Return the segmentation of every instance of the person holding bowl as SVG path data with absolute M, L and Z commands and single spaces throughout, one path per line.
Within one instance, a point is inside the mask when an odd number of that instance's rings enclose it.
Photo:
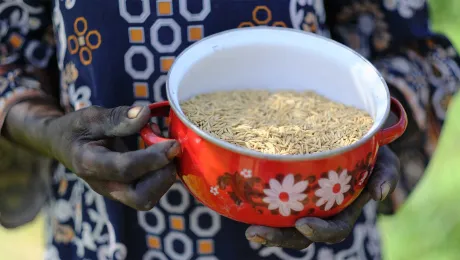
M 428 7 L 426 1 L 340 1 L 313 1 L 285 0 L 273 2 L 261 1 L 184 1 L 160 0 L 122 1 L 108 3 L 80 0 L 26 0 L 0 2 L 1 31 L 0 126 L 3 144 L 0 176 L 2 180 L 0 210 L 10 213 L 0 215 L 0 223 L 6 227 L 16 227 L 33 219 L 44 200 L 42 194 L 48 194 L 50 202 L 46 204 L 48 231 L 46 259 L 342 259 L 353 257 L 364 259 L 380 259 L 379 235 L 376 226 L 377 201 L 385 201 L 396 188 L 397 194 L 391 202 L 397 207 L 421 174 L 434 149 L 450 98 L 458 89 L 460 78 L 459 57 L 447 38 L 430 31 L 428 24 Z M 249 26 L 289 27 L 328 36 L 349 46 L 374 63 L 390 86 L 391 93 L 403 103 L 409 115 L 409 126 L 406 134 L 391 146 L 380 148 L 376 164 L 365 190 L 348 208 L 330 219 L 300 218 L 293 228 L 276 228 L 244 225 L 222 217 L 197 202 L 177 180 L 173 159 L 180 154 L 180 146 L 174 141 L 161 142 L 145 149 L 137 134 L 150 119 L 149 103 L 166 99 L 164 92 L 166 74 L 177 56 L 188 46 L 206 36 L 230 29 Z M 23 170 L 14 172 L 39 181 L 6 182 L 8 173 L 19 167 Z M 53 165 L 55 170 L 46 175 L 36 169 Z M 23 194 L 10 193 L 22 184 Z M 402 185 L 397 186 L 400 170 L 401 159 Z M 165 130 L 165 122 L 157 120 L 161 130 Z

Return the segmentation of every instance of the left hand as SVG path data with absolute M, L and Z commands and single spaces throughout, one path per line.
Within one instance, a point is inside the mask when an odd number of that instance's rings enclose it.
M 262 244 L 269 247 L 278 247 L 298 249 L 303 249 L 316 242 L 332 243 L 337 243 L 345 240 L 353 229 L 355 223 L 361 213 L 362 209 L 371 198 L 377 201 L 383 201 L 395 188 L 399 179 L 400 166 L 398 157 L 387 147 L 381 147 L 378 154 L 376 163 L 366 188 L 356 200 L 352 204 L 339 214 L 327 220 L 311 217 L 302 218 L 297 221 L 295 227 L 291 228 L 281 228 L 281 229 L 262 226 L 250 226 L 246 231 L 246 238 L 251 241 Z

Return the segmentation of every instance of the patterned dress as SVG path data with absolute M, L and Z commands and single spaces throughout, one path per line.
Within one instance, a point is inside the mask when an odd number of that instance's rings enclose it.
M 317 33 L 348 45 L 372 61 L 386 79 L 393 95 L 402 101 L 408 111 L 410 123 L 407 133 L 392 146 L 402 161 L 403 178 L 385 210 L 390 212 L 402 202 L 421 176 L 435 148 L 450 99 L 459 87 L 460 78 L 459 57 L 447 38 L 430 31 L 427 2 L 423 0 L 234 0 L 0 0 L 0 130 L 9 107 L 25 99 L 49 95 L 59 99 L 63 108 L 69 112 L 93 105 L 108 107 L 137 104 L 142 105 L 164 100 L 166 75 L 175 58 L 184 48 L 206 36 L 232 28 L 259 26 L 289 27 Z M 248 242 L 243 235 L 247 226 L 224 218 L 197 202 L 180 183 L 176 183 L 154 208 L 147 212 L 137 212 L 118 203 L 104 198 L 92 191 L 86 183 L 60 165 L 34 155 L 0 138 L 0 223 L 5 226 L 21 225 L 33 218 L 46 200 L 48 234 L 45 259 L 53 260 L 86 259 L 122 259 L 137 260 L 195 259 L 199 260 L 232 259 L 380 259 L 380 242 L 376 224 L 377 204 L 371 201 L 364 209 L 351 235 L 341 243 L 332 245 L 314 244 L 302 251 L 265 247 Z M 144 147 L 138 136 L 123 139 L 123 145 L 132 150 Z M 165 123 L 160 120 L 158 124 L 163 127 Z

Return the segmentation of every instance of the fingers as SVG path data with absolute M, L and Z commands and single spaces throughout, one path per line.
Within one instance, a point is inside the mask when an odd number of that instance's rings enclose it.
M 387 196 L 393 192 L 399 180 L 400 172 L 400 163 L 397 157 L 388 147 L 384 146 L 385 147 L 380 148 L 375 166 L 372 174 L 367 185 L 367 188 L 373 199 L 377 201 L 381 201 L 385 200 Z
M 81 110 L 83 122 L 89 130 L 93 138 L 96 139 L 107 137 L 120 137 L 129 136 L 137 133 L 149 122 L 150 116 L 150 111 L 148 107 L 134 107 L 122 106 L 117 108 L 108 109 L 97 107 L 92 107 L 82 110 Z
M 296 249 L 300 250 L 308 247 L 312 242 L 304 236 L 294 228 L 286 228 L 280 229 L 268 227 L 260 226 L 250 226 L 246 231 L 246 238 L 250 241 L 262 244 L 269 247 L 279 247 Z
M 73 165 L 73 169 L 78 176 L 85 179 L 106 180 L 127 183 L 141 178 L 144 174 L 158 170 L 169 164 L 180 151 L 180 146 L 175 140 L 161 142 L 145 149 L 122 153 L 111 151 L 103 146 L 95 144 L 87 144 L 81 147 L 74 157 Z
M 371 198 L 370 194 L 365 190 L 350 206 L 336 216 L 329 220 L 325 220 L 318 218 L 311 218 L 311 217 L 299 219 L 296 223 L 296 229 L 308 239 L 314 242 L 337 243 L 346 239 L 353 229 L 355 223 L 361 213 L 362 209 Z
M 149 210 L 155 206 L 161 198 L 175 182 L 176 178 L 176 170 L 174 164 L 170 164 L 154 172 L 148 173 L 136 183 L 128 184 L 110 181 L 103 181 L 87 180 L 88 184 L 97 192 L 102 195 L 118 201 L 137 210 L 145 211 Z

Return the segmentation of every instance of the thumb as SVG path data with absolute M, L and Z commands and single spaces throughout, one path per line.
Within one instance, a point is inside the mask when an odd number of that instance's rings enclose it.
M 381 201 L 385 200 L 387 196 L 393 192 L 396 187 L 399 180 L 400 174 L 400 163 L 397 157 L 389 148 L 384 146 L 379 151 L 374 169 L 366 187 L 369 191 L 373 199 L 377 201 Z
M 100 129 L 96 130 L 96 133 L 104 136 L 111 137 L 120 137 L 129 136 L 137 133 L 149 122 L 150 118 L 150 109 L 146 106 L 143 107 L 141 106 L 130 107 L 126 106 L 122 106 L 110 109 L 106 109 L 99 124 Z

